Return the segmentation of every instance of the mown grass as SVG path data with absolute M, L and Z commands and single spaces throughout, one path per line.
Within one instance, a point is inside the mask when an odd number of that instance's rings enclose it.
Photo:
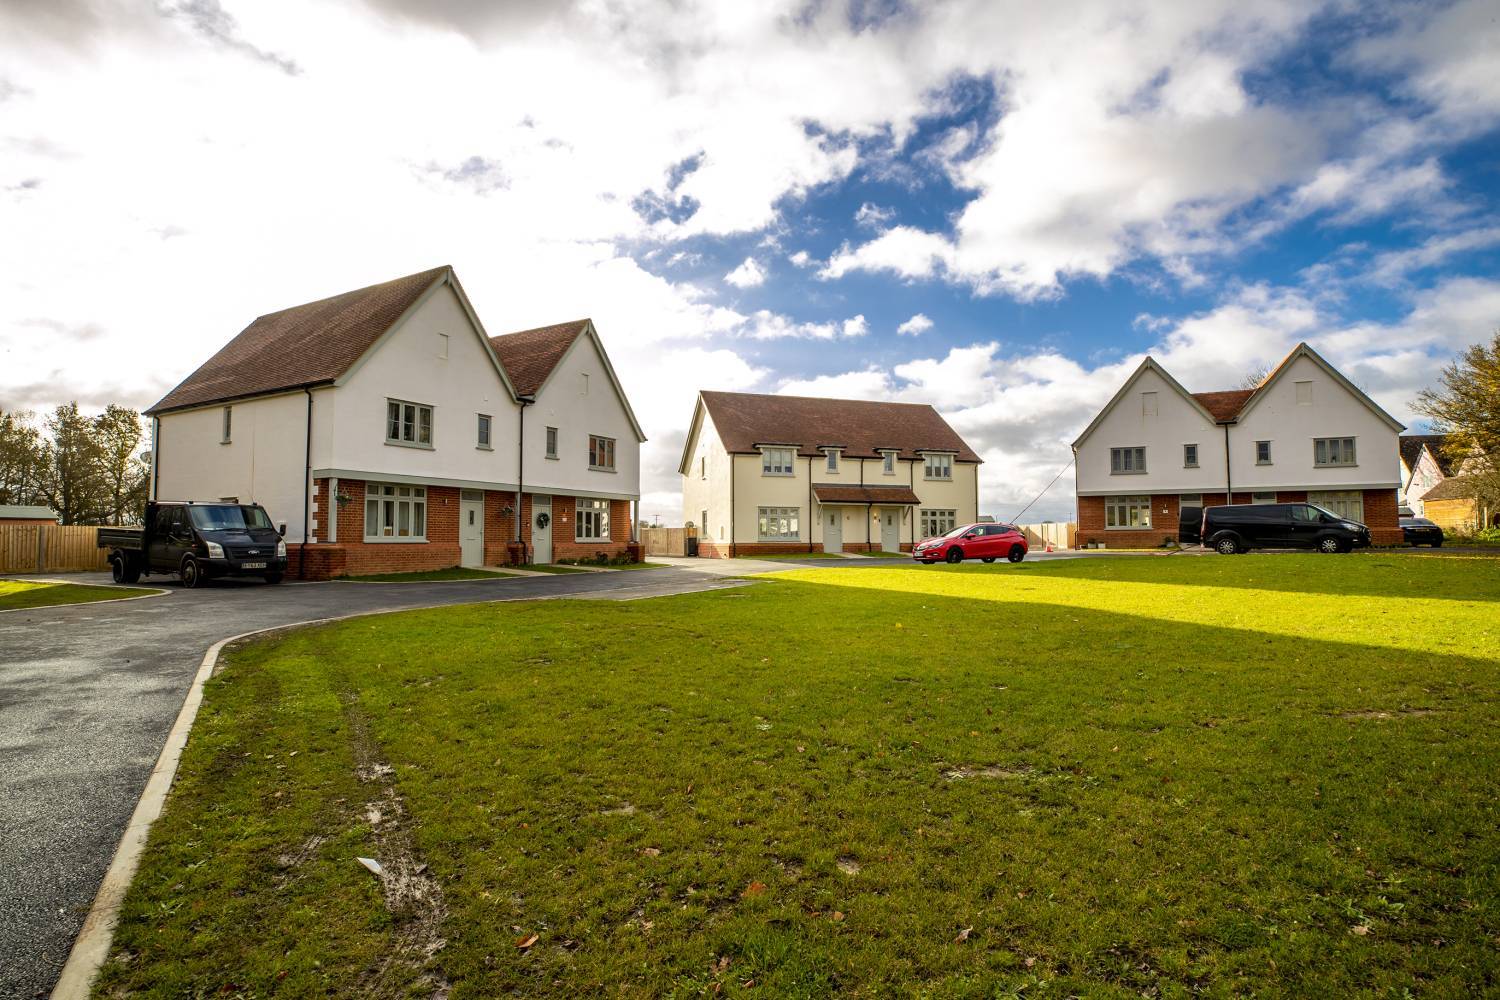
M 1061 561 L 1013 566 L 809 569 L 730 591 L 628 603 L 545 602 L 465 607 L 348 621 L 237 648 L 210 686 L 172 795 L 129 897 L 99 993 L 399 994 L 451 983 L 453 995 L 794 996 L 1477 996 L 1500 987 L 1500 745 L 1500 566 L 1494 559 L 1365 555 Z M 379 883 L 352 860 L 387 844 L 365 815 L 376 789 L 355 775 L 372 752 L 391 765 L 415 849 L 443 894 L 442 947 L 427 962 L 411 949 L 412 917 L 383 904 Z
M 363 575 L 340 578 L 348 582 L 392 583 L 409 582 L 421 582 L 486 579 L 512 577 L 517 575 L 501 571 L 463 567 L 452 567 L 438 570 Z
M 562 574 L 588 572 L 587 570 L 581 569 L 575 567 L 556 564 L 529 564 L 520 568 L 530 571 L 553 574 Z
M 93 602 L 140 596 L 153 591 L 139 589 L 73 584 L 37 583 L 22 581 L 0 581 L 0 611 Z

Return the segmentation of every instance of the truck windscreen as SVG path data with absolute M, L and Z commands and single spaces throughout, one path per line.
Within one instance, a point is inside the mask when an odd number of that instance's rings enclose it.
M 188 507 L 193 524 L 199 531 L 240 530 L 251 528 L 272 528 L 272 524 L 263 509 L 255 506 L 237 505 L 194 505 Z

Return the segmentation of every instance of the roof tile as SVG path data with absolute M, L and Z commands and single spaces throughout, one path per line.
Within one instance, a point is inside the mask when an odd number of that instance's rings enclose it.
M 817 457 L 817 445 L 837 443 L 848 457 L 879 457 L 880 449 L 896 449 L 902 458 L 917 458 L 920 451 L 952 451 L 959 461 L 978 463 L 982 460 L 931 405 L 728 392 L 704 390 L 700 394 L 727 450 L 733 453 L 754 453 L 758 444 L 776 443 L 796 446 L 802 456 Z
M 572 344 L 591 321 L 585 318 L 572 321 L 491 337 L 490 341 L 517 394 L 525 396 L 535 395 Z

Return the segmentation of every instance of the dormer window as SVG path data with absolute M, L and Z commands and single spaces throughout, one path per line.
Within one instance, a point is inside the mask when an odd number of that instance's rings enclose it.
M 953 456 L 949 454 L 929 454 L 924 455 L 924 475 L 925 479 L 952 480 L 952 470 Z
M 886 450 L 882 452 L 883 464 L 883 474 L 888 475 L 894 475 L 896 467 L 896 451 Z
M 838 449 L 827 449 L 825 453 L 826 455 L 826 471 L 830 473 L 837 474 L 839 470 L 839 461 L 840 453 Z
M 763 475 L 770 476 L 794 476 L 794 467 L 795 449 L 789 448 L 762 448 L 763 470 Z

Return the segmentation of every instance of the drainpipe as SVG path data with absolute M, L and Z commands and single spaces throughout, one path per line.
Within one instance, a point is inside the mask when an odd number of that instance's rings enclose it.
M 310 388 L 303 387 L 307 402 L 306 411 L 305 438 L 304 495 L 303 513 L 304 517 L 303 536 L 299 551 L 299 577 L 305 579 L 306 548 L 310 537 L 311 508 L 311 437 L 313 413 L 313 398 Z
M 814 494 L 813 489 L 813 459 L 809 456 L 808 463 L 808 505 L 809 517 L 807 521 L 808 544 L 807 549 L 808 553 L 813 553 L 812 527 Z
M 735 514 L 735 471 L 737 463 L 737 455 L 730 454 L 731 487 L 728 550 L 728 554 L 731 558 L 734 554 Z
M 1229 424 L 1226 423 L 1222 425 L 1224 429 L 1224 437 L 1226 456 L 1225 462 L 1226 468 L 1226 505 L 1233 504 L 1232 489 L 1232 474 L 1231 470 Z
M 518 454 L 518 479 L 514 520 L 516 535 L 516 541 L 520 548 L 521 561 L 523 565 L 529 564 L 527 547 L 523 537 L 522 525 L 524 489 L 524 419 L 526 407 L 535 403 L 535 395 L 521 395 L 517 397 L 520 407 Z
M 152 502 L 157 501 L 158 493 L 160 458 L 160 423 L 158 417 L 152 416 L 152 459 L 150 492 L 149 497 Z

